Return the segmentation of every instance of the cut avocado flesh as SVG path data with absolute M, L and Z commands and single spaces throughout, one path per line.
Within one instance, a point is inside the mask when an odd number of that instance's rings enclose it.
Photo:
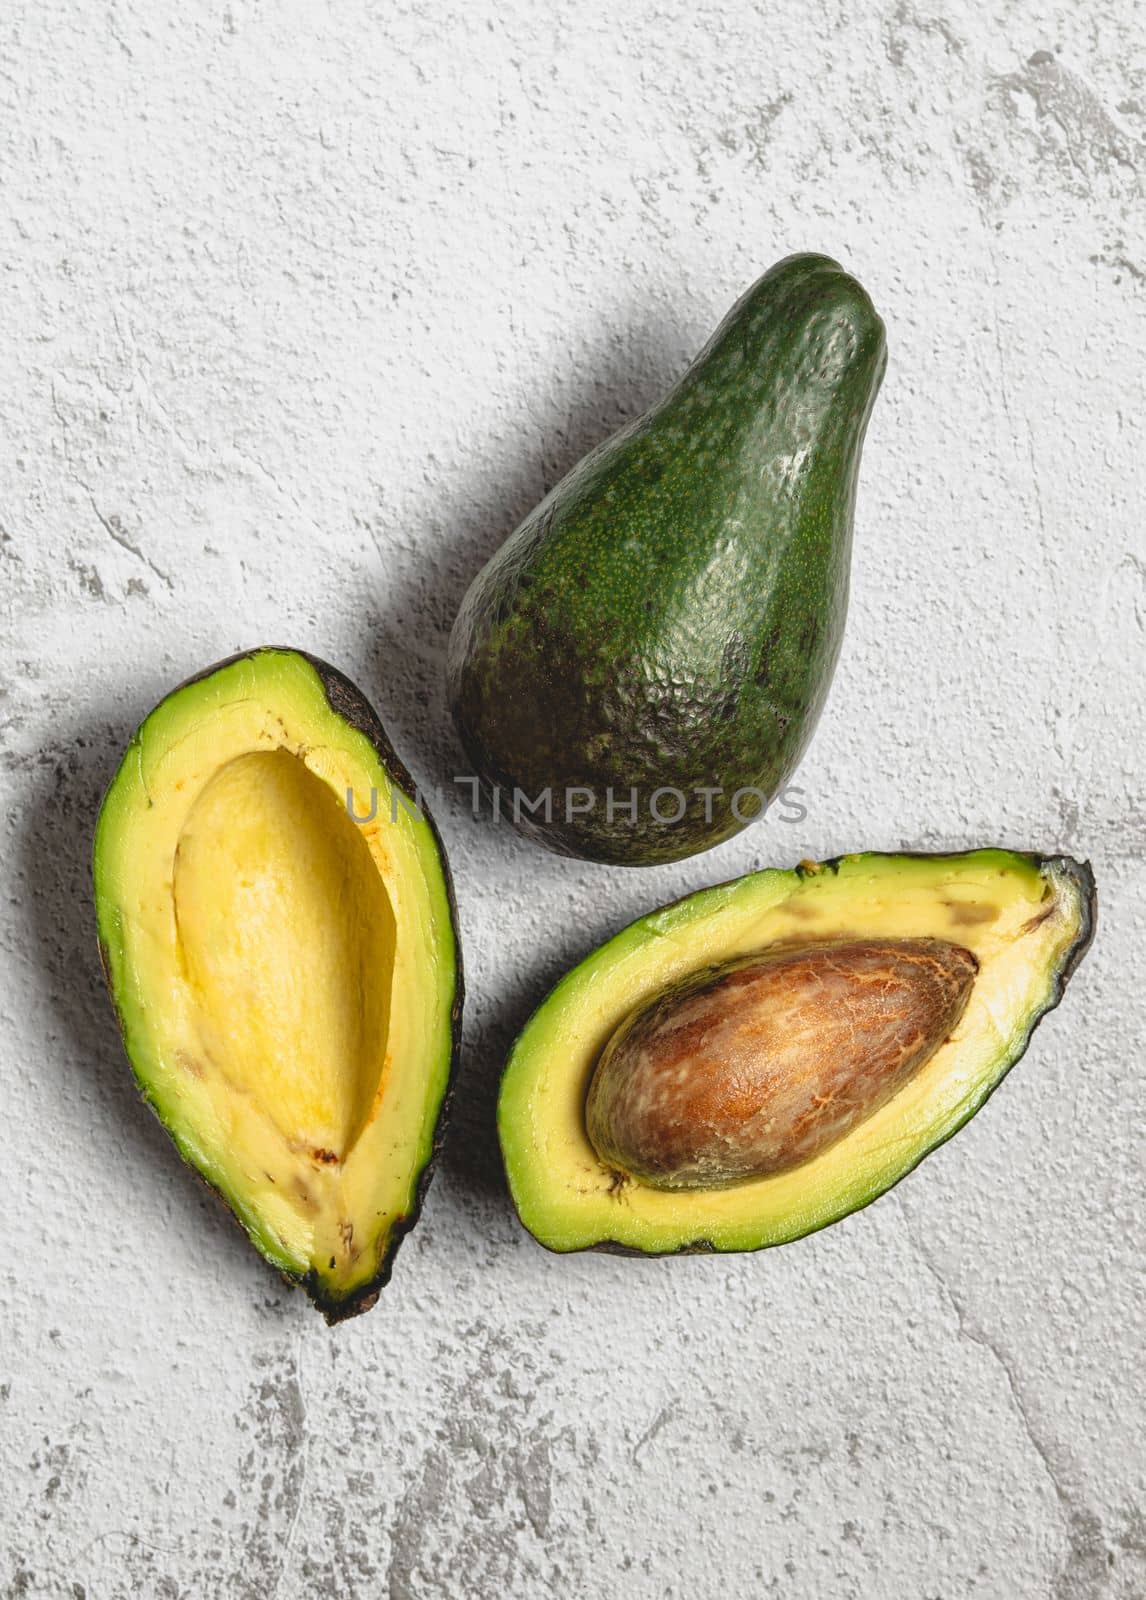
M 1059 999 L 1092 934 L 1095 889 L 1089 867 L 1066 858 L 982 850 L 953 856 L 854 855 L 789 871 L 765 870 L 690 896 L 633 923 L 567 974 L 535 1013 L 513 1048 L 500 1089 L 497 1123 L 511 1192 L 523 1224 L 544 1245 L 558 1252 L 600 1247 L 647 1253 L 753 1250 L 799 1238 L 860 1208 L 888 1189 L 973 1115 L 1025 1049 L 1035 1024 Z M 672 1188 L 636 1180 L 600 1155 L 587 1129 L 586 1103 L 598 1064 L 612 1042 L 646 1023 L 657 998 L 703 973 L 760 954 L 834 949 L 857 941 L 909 950 L 928 940 L 968 954 L 974 975 L 955 1021 L 896 1092 L 819 1153 L 786 1169 L 723 1186 Z
M 106 974 L 137 1083 L 184 1156 L 226 1200 L 266 1258 L 305 1288 L 332 1320 L 367 1307 L 388 1275 L 393 1250 L 415 1215 L 450 1071 L 461 992 L 449 872 L 430 819 L 411 804 L 413 787 L 368 704 L 342 675 L 296 651 L 261 650 L 223 664 L 170 694 L 140 726 L 102 804 L 94 851 L 95 901 Z

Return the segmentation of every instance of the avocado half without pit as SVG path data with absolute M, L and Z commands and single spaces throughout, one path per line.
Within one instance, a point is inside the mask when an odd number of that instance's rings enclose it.
M 499 1131 L 511 1192 L 523 1223 L 542 1244 L 559 1252 L 595 1247 L 642 1253 L 752 1250 L 793 1240 L 859 1209 L 892 1186 L 973 1115 L 1024 1051 L 1038 1019 L 1057 1003 L 1092 937 L 1096 895 L 1090 868 L 1068 858 L 982 850 L 954 856 L 856 855 L 786 871 L 765 870 L 690 896 L 634 923 L 569 972 L 535 1013 L 511 1051 L 499 1097 Z
M 397 1244 L 415 1220 L 428 1177 L 460 1026 L 462 980 L 451 882 L 441 843 L 374 711 L 345 676 L 301 651 L 261 649 L 219 664 L 167 696 L 137 730 L 101 805 L 94 846 L 95 905 L 105 974 L 137 1083 L 184 1157 L 226 1201 L 265 1258 L 304 1289 L 332 1322 L 369 1308 L 388 1279 Z

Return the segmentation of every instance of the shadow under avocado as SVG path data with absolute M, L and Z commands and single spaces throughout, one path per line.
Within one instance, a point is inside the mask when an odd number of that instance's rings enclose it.
M 441 1171 L 476 1197 L 508 1202 L 508 1188 L 500 1153 L 496 1122 L 497 1100 L 501 1074 L 514 1040 L 534 1010 L 563 972 L 564 964 L 551 957 L 538 959 L 524 978 L 515 984 L 513 996 L 488 1008 L 480 1024 L 467 1017 L 461 1058 L 457 1071 L 439 1163 Z

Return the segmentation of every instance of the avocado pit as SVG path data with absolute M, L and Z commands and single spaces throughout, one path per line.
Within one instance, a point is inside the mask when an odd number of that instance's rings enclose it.
M 790 1170 L 813 1159 L 890 1101 L 948 1038 L 964 1011 L 979 968 L 971 950 L 936 938 L 887 938 L 787 946 L 704 968 L 630 1013 L 609 1039 L 595 1069 L 586 1102 L 586 1129 L 598 1156 L 613 1170 L 661 1190 L 715 1190 Z

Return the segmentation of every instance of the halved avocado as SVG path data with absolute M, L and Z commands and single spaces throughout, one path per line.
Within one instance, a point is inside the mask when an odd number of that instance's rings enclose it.
M 560 1253 L 594 1247 L 646 1254 L 753 1250 L 794 1240 L 859 1209 L 890 1188 L 973 1115 L 1024 1051 L 1036 1022 L 1056 1004 L 1092 937 L 1096 893 L 1088 864 L 988 848 L 950 857 L 862 854 L 785 870 L 765 870 L 688 896 L 633 923 L 565 975 L 534 1014 L 512 1049 L 499 1092 L 498 1127 L 511 1192 L 523 1225 L 545 1246 Z M 650 1097 L 649 1083 L 674 1086 L 696 1066 L 711 1074 L 712 1017 L 701 1013 L 721 987 L 775 989 L 789 969 L 807 985 L 826 962 L 869 979 L 862 966 L 884 958 L 938 968 L 951 978 L 934 1040 L 923 1041 L 887 1099 L 873 1094 L 869 1113 L 843 1120 L 835 1142 L 803 1141 L 815 1154 L 740 1181 L 719 1141 L 713 1182 L 704 1176 L 711 1147 L 679 1154 L 690 1129 Z M 626 1095 L 657 1137 L 620 1119 L 594 1142 L 586 1108 L 592 1086 L 597 1117 L 611 1115 Z M 789 1041 L 794 1015 L 789 1008 L 765 1037 Z M 767 1102 L 748 1109 L 760 1128 L 774 1127 Z M 806 1033 L 814 1053 L 823 1032 L 814 1018 Z M 689 1105 L 713 1102 L 708 1081 Z M 742 1080 L 720 1103 L 725 1112 L 745 1086 Z M 902 1018 L 898 990 L 891 989 L 890 1014 Z M 636 1151 L 626 1172 L 614 1151 Z M 809 1099 L 812 1113 L 832 1095 Z M 752 1016 L 737 1037 L 756 1031 Z M 618 1091 L 612 1076 L 628 1072 Z
M 460 1029 L 462 978 L 451 880 L 439 836 L 372 708 L 355 687 L 335 669 L 299 651 L 265 648 L 220 663 L 166 696 L 139 727 L 103 800 L 94 841 L 95 903 L 104 973 L 138 1085 L 183 1156 L 226 1201 L 266 1259 L 304 1289 L 332 1323 L 369 1308 L 388 1279 L 397 1245 L 416 1219 L 428 1180 Z

